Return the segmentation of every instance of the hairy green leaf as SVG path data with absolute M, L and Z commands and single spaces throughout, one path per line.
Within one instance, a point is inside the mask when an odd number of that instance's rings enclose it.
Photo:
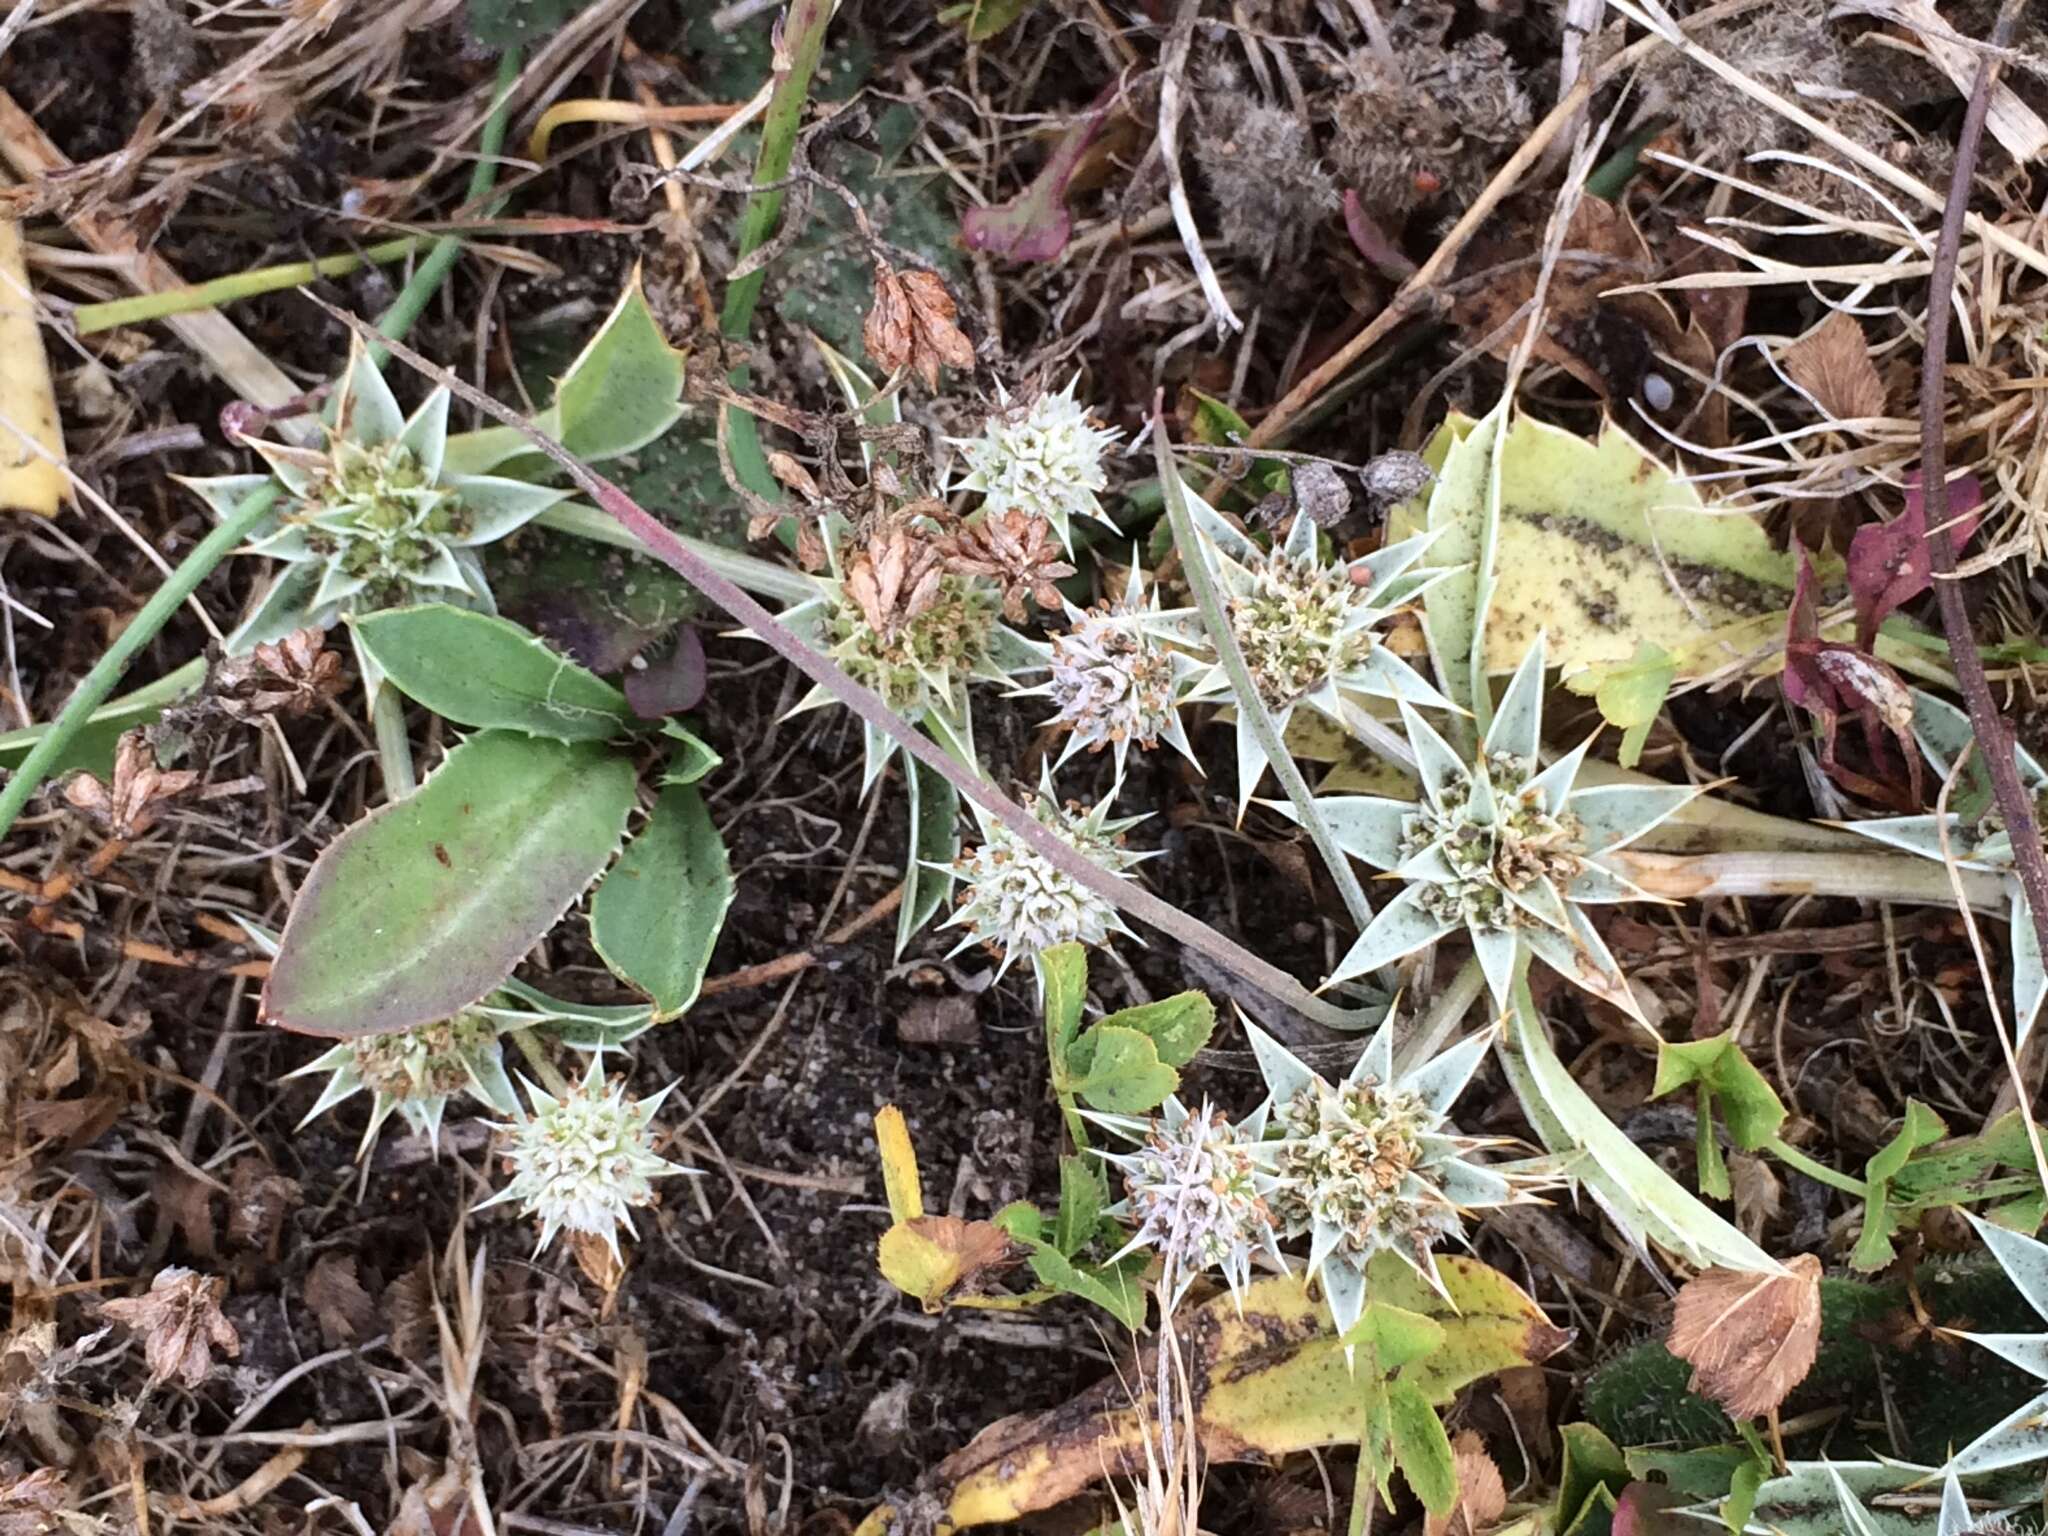
M 435 713 L 462 726 L 510 730 L 560 741 L 603 741 L 623 734 L 633 716 L 621 691 L 554 650 L 524 628 L 507 620 L 444 603 L 379 610 L 353 620 L 358 639 L 394 687 Z
M 594 947 L 614 973 L 651 997 L 657 1022 L 675 1018 L 694 1004 L 735 887 L 724 843 L 696 789 L 674 784 L 662 791 L 645 827 L 630 842 L 591 900 L 591 930 Z

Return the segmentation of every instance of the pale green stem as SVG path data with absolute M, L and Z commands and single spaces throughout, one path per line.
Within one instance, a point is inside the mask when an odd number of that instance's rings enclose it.
M 1354 1480 L 1354 1489 L 1347 1532 L 1349 1536 L 1367 1536 L 1371 1528 L 1371 1518 L 1376 1505 L 1376 1490 L 1370 1470 L 1370 1459 L 1362 1441 L 1359 1447 L 1359 1461 Z
M 87 673 L 45 734 L 28 753 L 0 793 L 0 838 L 4 838 L 52 767 L 96 709 L 105 702 L 133 659 L 155 638 L 167 621 L 221 562 L 268 513 L 280 490 L 272 483 L 255 489 L 186 557 Z
M 1955 906 L 1955 886 L 1945 865 L 1905 853 L 1742 852 L 1696 855 L 1661 854 L 1627 849 L 1600 856 L 1615 872 L 1650 895 L 1679 901 L 1731 897 L 1783 897 L 1808 895 L 1947 907 Z M 1956 874 L 1971 907 L 1998 913 L 2010 905 L 2005 881 L 1998 875 L 1964 868 Z
M 404 713 L 404 698 L 387 680 L 376 692 L 371 710 L 372 723 L 387 800 L 401 799 L 417 788 L 417 776 Z
M 1468 958 L 1441 992 L 1434 998 L 1405 1045 L 1398 1051 L 1396 1068 L 1397 1074 L 1404 1074 L 1429 1061 L 1439 1052 L 1486 987 L 1483 969 L 1476 958 Z
M 1867 1182 L 1843 1174 L 1815 1160 L 1784 1141 L 1782 1137 L 1774 1136 L 1765 1149 L 1791 1167 L 1813 1179 L 1861 1199 L 1867 1199 L 1870 1192 Z
M 294 262 L 233 274 L 199 284 L 78 307 L 72 314 L 76 330 L 81 335 L 224 305 L 266 293 L 303 286 L 319 278 L 349 275 L 367 264 L 400 261 L 426 244 L 426 236 L 406 236 L 365 247 L 359 252 L 344 252 L 310 261 Z
M 754 595 L 789 603 L 798 603 L 820 595 L 817 583 L 800 571 L 679 533 L 673 536 L 717 572 Z M 535 525 L 638 553 L 645 553 L 645 545 L 606 514 L 581 502 L 560 503 L 536 517 Z
M 1239 714 L 1249 727 L 1314 843 L 1355 924 L 1361 933 L 1372 920 L 1373 910 L 1349 860 L 1331 832 L 1312 793 L 1259 694 L 1229 620 L 1225 604 L 1195 528 L 1162 418 L 1153 421 L 1154 454 L 1173 537 L 1194 601 L 1232 689 Z
M 552 1096 L 559 1099 L 569 1096 L 573 1089 L 550 1059 L 539 1039 L 530 1026 L 517 1026 L 509 1032 L 515 1044 L 539 1078 L 541 1087 Z

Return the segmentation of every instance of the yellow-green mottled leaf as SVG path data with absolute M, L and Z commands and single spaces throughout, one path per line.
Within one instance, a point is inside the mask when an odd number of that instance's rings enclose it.
M 1435 1410 L 1425 1396 L 1405 1379 L 1397 1379 L 1386 1386 L 1394 1457 L 1410 1487 L 1432 1513 L 1447 1514 L 1456 1502 L 1458 1490 L 1455 1463 L 1447 1434 Z

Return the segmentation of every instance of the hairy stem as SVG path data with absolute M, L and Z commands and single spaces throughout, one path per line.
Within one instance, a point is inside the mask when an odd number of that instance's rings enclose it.
M 41 740 L 36 743 L 0 792 L 0 838 L 4 838 L 55 763 L 96 709 L 107 699 L 133 659 L 154 639 L 168 620 L 237 544 L 267 515 L 280 490 L 274 484 L 259 487 L 192 550 L 87 673 Z
M 515 412 L 409 348 L 393 344 L 396 356 L 494 419 L 514 427 L 569 475 L 579 488 L 640 541 L 642 546 L 865 722 L 894 739 L 911 758 L 934 771 L 1060 871 L 1092 893 L 1162 931 L 1315 1022 L 1339 1029 L 1356 1029 L 1372 1022 L 1315 996 L 1292 977 L 1135 882 L 1110 875 L 948 753 L 790 629 L 625 493 Z M 329 313 L 353 327 L 364 327 L 360 320 L 328 305 Z
M 1155 413 L 1152 428 L 1154 454 L 1173 537 L 1194 601 L 1231 685 L 1240 717 L 1247 723 L 1324 862 L 1356 927 L 1362 932 L 1371 921 L 1374 913 L 1352 866 L 1330 830 L 1313 795 L 1260 696 L 1230 623 L 1225 603 L 1194 526 L 1162 417 Z

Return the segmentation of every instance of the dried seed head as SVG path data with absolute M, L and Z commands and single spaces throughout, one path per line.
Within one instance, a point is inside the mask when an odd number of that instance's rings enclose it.
M 145 1295 L 108 1301 L 100 1308 L 105 1316 L 141 1335 L 152 1387 L 174 1379 L 190 1389 L 204 1382 L 212 1367 L 212 1351 L 217 1348 L 231 1359 L 239 1355 L 239 1335 L 218 1307 L 226 1292 L 226 1281 L 173 1265 L 159 1272 Z
M 517 1113 L 517 1100 L 504 1069 L 500 1042 L 503 1026 L 480 1008 L 411 1029 L 344 1041 L 288 1076 L 328 1073 L 330 1078 L 302 1125 L 361 1091 L 373 1094 L 373 1108 L 357 1156 L 366 1156 L 393 1112 L 410 1128 L 438 1146 L 438 1132 L 450 1100 L 466 1093 L 506 1116 Z
M 1152 747 L 1175 727 L 1178 678 L 1172 656 L 1129 614 L 1117 607 L 1087 611 L 1068 632 L 1051 640 L 1051 676 L 1043 689 L 1057 707 L 1051 724 L 1071 730 L 1075 749 L 1096 752 L 1106 745 Z
M 201 775 L 192 770 L 168 770 L 159 766 L 156 753 L 144 728 L 125 732 L 118 741 L 111 783 L 103 782 L 89 773 L 79 773 L 64 785 L 65 802 L 103 828 L 110 837 L 127 840 L 140 837 L 153 827 L 170 805 L 199 786 Z

